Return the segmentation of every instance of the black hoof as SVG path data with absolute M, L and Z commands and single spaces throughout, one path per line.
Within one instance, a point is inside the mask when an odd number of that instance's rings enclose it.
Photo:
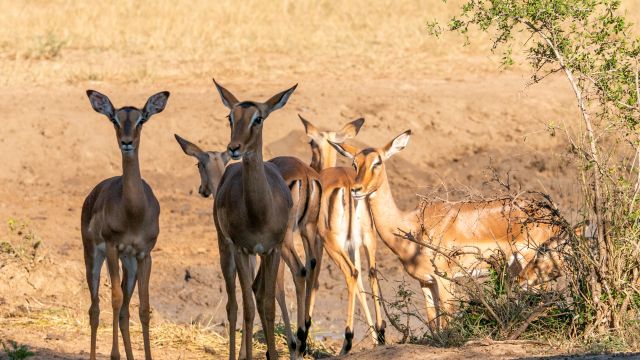
M 300 343 L 299 352 L 299 353 L 304 354 L 306 353 L 307 342 L 307 338 L 308 332 L 302 329 L 303 328 L 298 328 L 296 336 Z
M 342 354 L 346 354 L 351 350 L 352 346 L 353 339 L 354 337 L 354 333 L 347 328 L 347 330 L 345 332 L 345 342 L 343 346 Z

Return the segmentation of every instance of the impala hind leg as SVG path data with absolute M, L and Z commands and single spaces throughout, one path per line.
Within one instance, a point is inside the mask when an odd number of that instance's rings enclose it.
M 99 295 L 100 276 L 102 267 L 104 263 L 105 257 L 104 252 L 95 247 L 89 249 L 85 249 L 85 256 L 86 276 L 91 298 L 91 305 L 89 311 L 91 334 L 90 360 L 96 360 L 97 331 L 99 324 L 99 316 L 100 312 L 99 305 L 100 300 Z
M 276 285 L 275 296 L 281 311 L 282 316 L 285 326 L 285 330 L 287 338 L 287 342 L 290 352 L 290 358 L 293 360 L 296 343 L 291 330 L 291 325 L 286 304 L 286 296 L 284 288 L 284 264 L 281 262 L 278 268 L 278 273 L 276 281 Z M 261 266 L 256 276 L 252 287 L 256 298 L 256 303 L 261 322 L 263 325 L 263 333 L 265 328 L 266 320 L 264 309 L 264 271 L 262 266 Z
M 335 251 L 332 249 L 326 248 L 327 252 L 341 270 L 343 273 L 347 287 L 348 296 L 347 307 L 347 315 L 345 331 L 345 337 L 340 354 L 342 355 L 348 353 L 352 347 L 354 335 L 353 329 L 357 282 L 358 272 L 351 260 L 340 251 Z
M 361 261 L 360 254 L 359 250 L 355 250 L 353 254 L 354 260 L 354 265 L 358 272 L 357 279 L 357 285 L 358 289 L 357 296 L 362 308 L 365 315 L 366 320 L 370 330 L 374 330 L 375 329 L 370 311 L 368 307 L 366 296 L 367 294 L 363 284 L 362 276 L 360 271 L 361 267 Z M 374 344 L 378 345 L 378 340 L 377 335 L 375 331 L 371 331 L 371 336 Z
M 309 182 L 308 211 L 300 226 L 300 234 L 305 247 L 307 276 L 306 281 L 305 308 L 304 339 L 301 347 L 299 356 L 303 356 L 306 351 L 306 346 L 311 324 L 311 318 L 316 294 L 318 287 L 318 280 L 323 249 L 321 240 L 317 235 L 317 224 L 320 208 L 320 201 L 322 193 L 322 188 L 319 180 L 313 180 Z
M 380 296 L 380 290 L 377 276 L 376 255 L 376 246 L 375 237 L 372 232 L 364 235 L 364 242 L 363 242 L 366 255 L 368 260 L 369 272 L 369 279 L 374 301 L 374 307 L 376 319 L 375 326 L 375 330 L 378 344 L 385 344 L 386 340 L 385 333 L 386 324 L 382 317 L 382 313 L 381 309 L 382 305 L 382 300 Z
M 284 285 L 284 270 L 285 266 L 284 262 L 280 262 L 278 269 L 278 276 L 276 282 L 276 299 L 280 308 L 285 328 L 287 338 L 288 346 L 290 353 L 290 358 L 293 360 L 294 358 L 296 343 L 295 339 L 292 332 L 292 329 L 287 306 L 286 303 L 286 295 Z
M 107 264 L 111 281 L 112 295 L 112 308 L 113 312 L 112 325 L 112 341 L 111 360 L 119 360 L 120 358 L 118 342 L 118 329 L 120 312 L 123 302 L 123 294 L 121 286 L 120 288 L 119 260 L 118 251 L 115 245 L 111 243 L 112 244 L 107 244 L 106 253 Z
M 138 259 L 138 276 L 139 290 L 138 288 L 140 306 L 139 309 L 139 315 L 142 328 L 144 345 L 145 357 L 146 360 L 152 360 L 151 352 L 149 326 L 150 320 L 149 284 L 152 262 L 151 254 L 149 254 L 142 259 Z
M 123 271 L 123 277 L 121 286 L 123 294 L 123 304 L 119 316 L 120 331 L 121 331 L 125 349 L 126 356 L 128 360 L 132 360 L 133 356 L 130 337 L 129 326 L 130 313 L 129 312 L 130 301 L 136 284 L 137 272 L 137 262 L 135 258 L 131 256 L 125 256 L 121 258 Z
M 293 243 L 292 234 L 288 233 L 285 238 L 285 242 L 282 247 L 282 257 L 284 261 L 290 269 L 294 281 L 296 296 L 296 316 L 298 327 L 296 335 L 295 346 L 297 356 L 302 357 L 300 354 L 302 350 L 302 344 L 306 344 L 306 334 L 303 327 L 306 319 L 305 316 L 305 293 L 306 270 L 304 266 L 293 248 Z
M 264 267 L 264 271 L 265 275 L 263 280 L 264 286 L 263 297 L 264 311 L 266 322 L 266 327 L 265 332 L 268 350 L 266 356 L 267 359 L 277 359 L 278 355 L 275 343 L 275 303 L 276 279 L 281 256 L 280 249 L 277 248 L 272 251 L 272 253 L 263 257 L 261 267 Z

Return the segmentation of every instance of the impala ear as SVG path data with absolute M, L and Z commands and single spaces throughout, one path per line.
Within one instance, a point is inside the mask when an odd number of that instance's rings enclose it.
M 186 154 L 195 157 L 199 160 L 203 160 L 204 152 L 196 145 L 183 138 L 176 134 L 174 134 L 175 137 L 180 146 L 184 152 Z
M 153 95 L 148 99 L 143 109 L 143 116 L 146 121 L 152 116 L 163 111 L 167 103 L 170 94 L 167 90 Z
M 328 140 L 329 144 L 331 145 L 342 155 L 348 158 L 353 159 L 354 159 L 356 154 L 358 153 L 358 149 L 350 145 L 342 143 L 338 143 Z
M 267 112 L 270 113 L 284 106 L 287 102 L 289 98 L 296 88 L 298 84 L 296 84 L 290 88 L 275 95 L 265 102 L 265 104 L 267 107 Z
M 214 84 L 220 95 L 222 101 L 225 106 L 230 109 L 239 102 L 235 96 L 229 91 L 225 88 L 220 85 L 213 79 Z
M 91 90 L 87 90 L 86 92 L 92 106 L 95 111 L 102 114 L 106 116 L 110 119 L 113 119 L 115 115 L 115 110 L 111 102 L 107 96 L 97 91 Z
M 359 118 L 343 126 L 343 128 L 336 133 L 335 141 L 340 143 L 346 141 L 347 139 L 355 137 L 357 135 L 365 121 L 364 118 Z
M 395 138 L 383 148 L 384 160 L 389 158 L 398 152 L 405 148 L 408 143 L 411 134 L 411 130 L 407 130 Z
M 319 130 L 310 122 L 304 118 L 299 114 L 298 115 L 305 129 L 306 134 L 310 137 L 313 138 L 317 137 Z

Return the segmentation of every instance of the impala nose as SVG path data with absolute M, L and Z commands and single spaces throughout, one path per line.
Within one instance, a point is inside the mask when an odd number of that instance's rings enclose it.
M 130 152 L 134 150 L 133 141 L 121 141 L 121 147 L 122 151 L 126 152 Z
M 241 145 L 239 144 L 234 144 L 232 143 L 228 145 L 228 152 L 232 159 L 237 160 L 241 157 L 241 155 L 240 151 Z
M 361 199 L 365 197 L 367 195 L 362 193 L 363 189 L 364 188 L 360 185 L 354 185 L 351 190 L 352 196 L 353 198 L 357 199 Z

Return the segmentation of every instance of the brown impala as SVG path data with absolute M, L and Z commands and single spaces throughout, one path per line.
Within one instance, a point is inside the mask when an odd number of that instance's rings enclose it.
M 284 289 L 284 274 L 283 264 L 280 265 L 277 281 L 276 298 L 280 307 L 291 352 L 291 358 L 301 359 L 306 349 L 306 340 L 310 326 L 309 307 L 309 291 L 316 287 L 317 273 L 320 269 L 316 265 L 316 248 L 321 253 L 322 249 L 321 245 L 316 244 L 316 227 L 320 203 L 321 188 L 317 172 L 296 158 L 284 156 L 272 159 L 268 162 L 274 163 L 289 186 L 293 202 L 286 236 L 283 244 L 282 255 L 292 274 L 296 290 L 298 330 L 295 337 L 292 332 L 289 318 Z M 216 193 L 220 179 L 224 173 L 229 157 L 227 152 L 203 151 L 196 145 L 175 134 L 176 139 L 185 153 L 196 158 L 201 180 L 199 192 L 204 198 Z M 307 265 L 303 265 L 299 258 L 294 246 L 293 235 L 295 231 L 299 232 L 304 243 Z M 240 358 L 246 353 L 245 344 L 242 340 Z M 225 246 L 225 241 L 218 241 L 219 246 Z M 305 276 L 307 281 L 305 294 Z
M 163 111 L 169 96 L 169 92 L 161 92 L 150 97 L 142 109 L 131 107 L 114 108 L 108 97 L 96 91 L 88 90 L 87 94 L 94 110 L 106 116 L 114 125 L 117 140 L 122 156 L 123 175 L 104 180 L 93 189 L 84 201 L 81 218 L 81 227 L 87 280 L 91 297 L 91 306 L 89 311 L 91 330 L 91 346 L 90 359 L 96 359 L 96 339 L 99 322 L 99 287 L 101 268 L 106 257 L 112 288 L 113 332 L 111 359 L 119 359 L 118 336 L 118 322 L 121 329 L 127 360 L 133 359 L 129 330 L 129 303 L 137 280 L 139 284 L 140 307 L 139 313 L 143 331 L 145 358 L 151 359 L 149 332 L 149 281 L 152 261 L 151 252 L 156 242 L 159 231 L 158 221 L 160 210 L 159 204 L 150 187 L 141 177 L 138 158 L 141 131 L 144 123 L 153 115 Z M 119 262 L 122 262 L 123 274 L 121 286 L 120 285 Z
M 420 206 L 412 211 L 402 211 L 396 205 L 390 189 L 384 162 L 407 145 L 411 131 L 406 131 L 381 148 L 367 148 L 359 151 L 350 145 L 331 143 L 341 154 L 352 159 L 357 175 L 351 189 L 354 198 L 367 200 L 377 232 L 383 241 L 398 257 L 408 274 L 420 282 L 426 302 L 427 317 L 430 326 L 438 328 L 445 323 L 446 318 L 440 316 L 449 312 L 452 288 L 450 281 L 435 274 L 439 272 L 451 275 L 458 271 L 446 256 L 434 256 L 434 251 L 406 239 L 402 232 L 409 232 L 425 239 L 444 251 L 454 251 L 466 248 L 478 249 L 475 253 L 461 255 L 455 259 L 465 268 L 477 265 L 479 256 L 486 256 L 499 248 L 512 261 L 511 265 L 520 270 L 537 257 L 538 248 L 549 243 L 555 234 L 555 229 L 545 224 L 526 224 L 527 214 L 522 211 L 527 202 L 516 204 L 506 200 L 500 200 L 484 202 L 446 203 L 432 203 L 426 206 Z
M 214 219 L 220 243 L 225 242 L 225 246 L 220 246 L 221 267 L 225 278 L 228 298 L 227 311 L 230 328 L 229 359 L 235 359 L 235 339 L 237 303 L 235 296 L 235 283 L 236 269 L 240 280 L 243 300 L 244 329 L 243 333 L 246 350 L 246 358 L 252 359 L 253 320 L 255 315 L 252 285 L 256 292 L 257 307 L 262 323 L 267 345 L 267 358 L 277 358 L 274 329 L 276 280 L 280 261 L 282 245 L 289 225 L 289 216 L 293 203 L 290 190 L 275 164 L 263 161 L 262 150 L 262 127 L 269 114 L 285 105 L 296 86 L 275 95 L 265 102 L 238 101 L 234 95 L 214 81 L 223 103 L 230 111 L 228 117 L 231 129 L 231 138 L 227 150 L 232 159 L 243 161 L 228 166 L 220 182 L 214 205 Z M 254 283 L 252 260 L 252 255 L 259 255 L 261 259 L 259 274 Z

